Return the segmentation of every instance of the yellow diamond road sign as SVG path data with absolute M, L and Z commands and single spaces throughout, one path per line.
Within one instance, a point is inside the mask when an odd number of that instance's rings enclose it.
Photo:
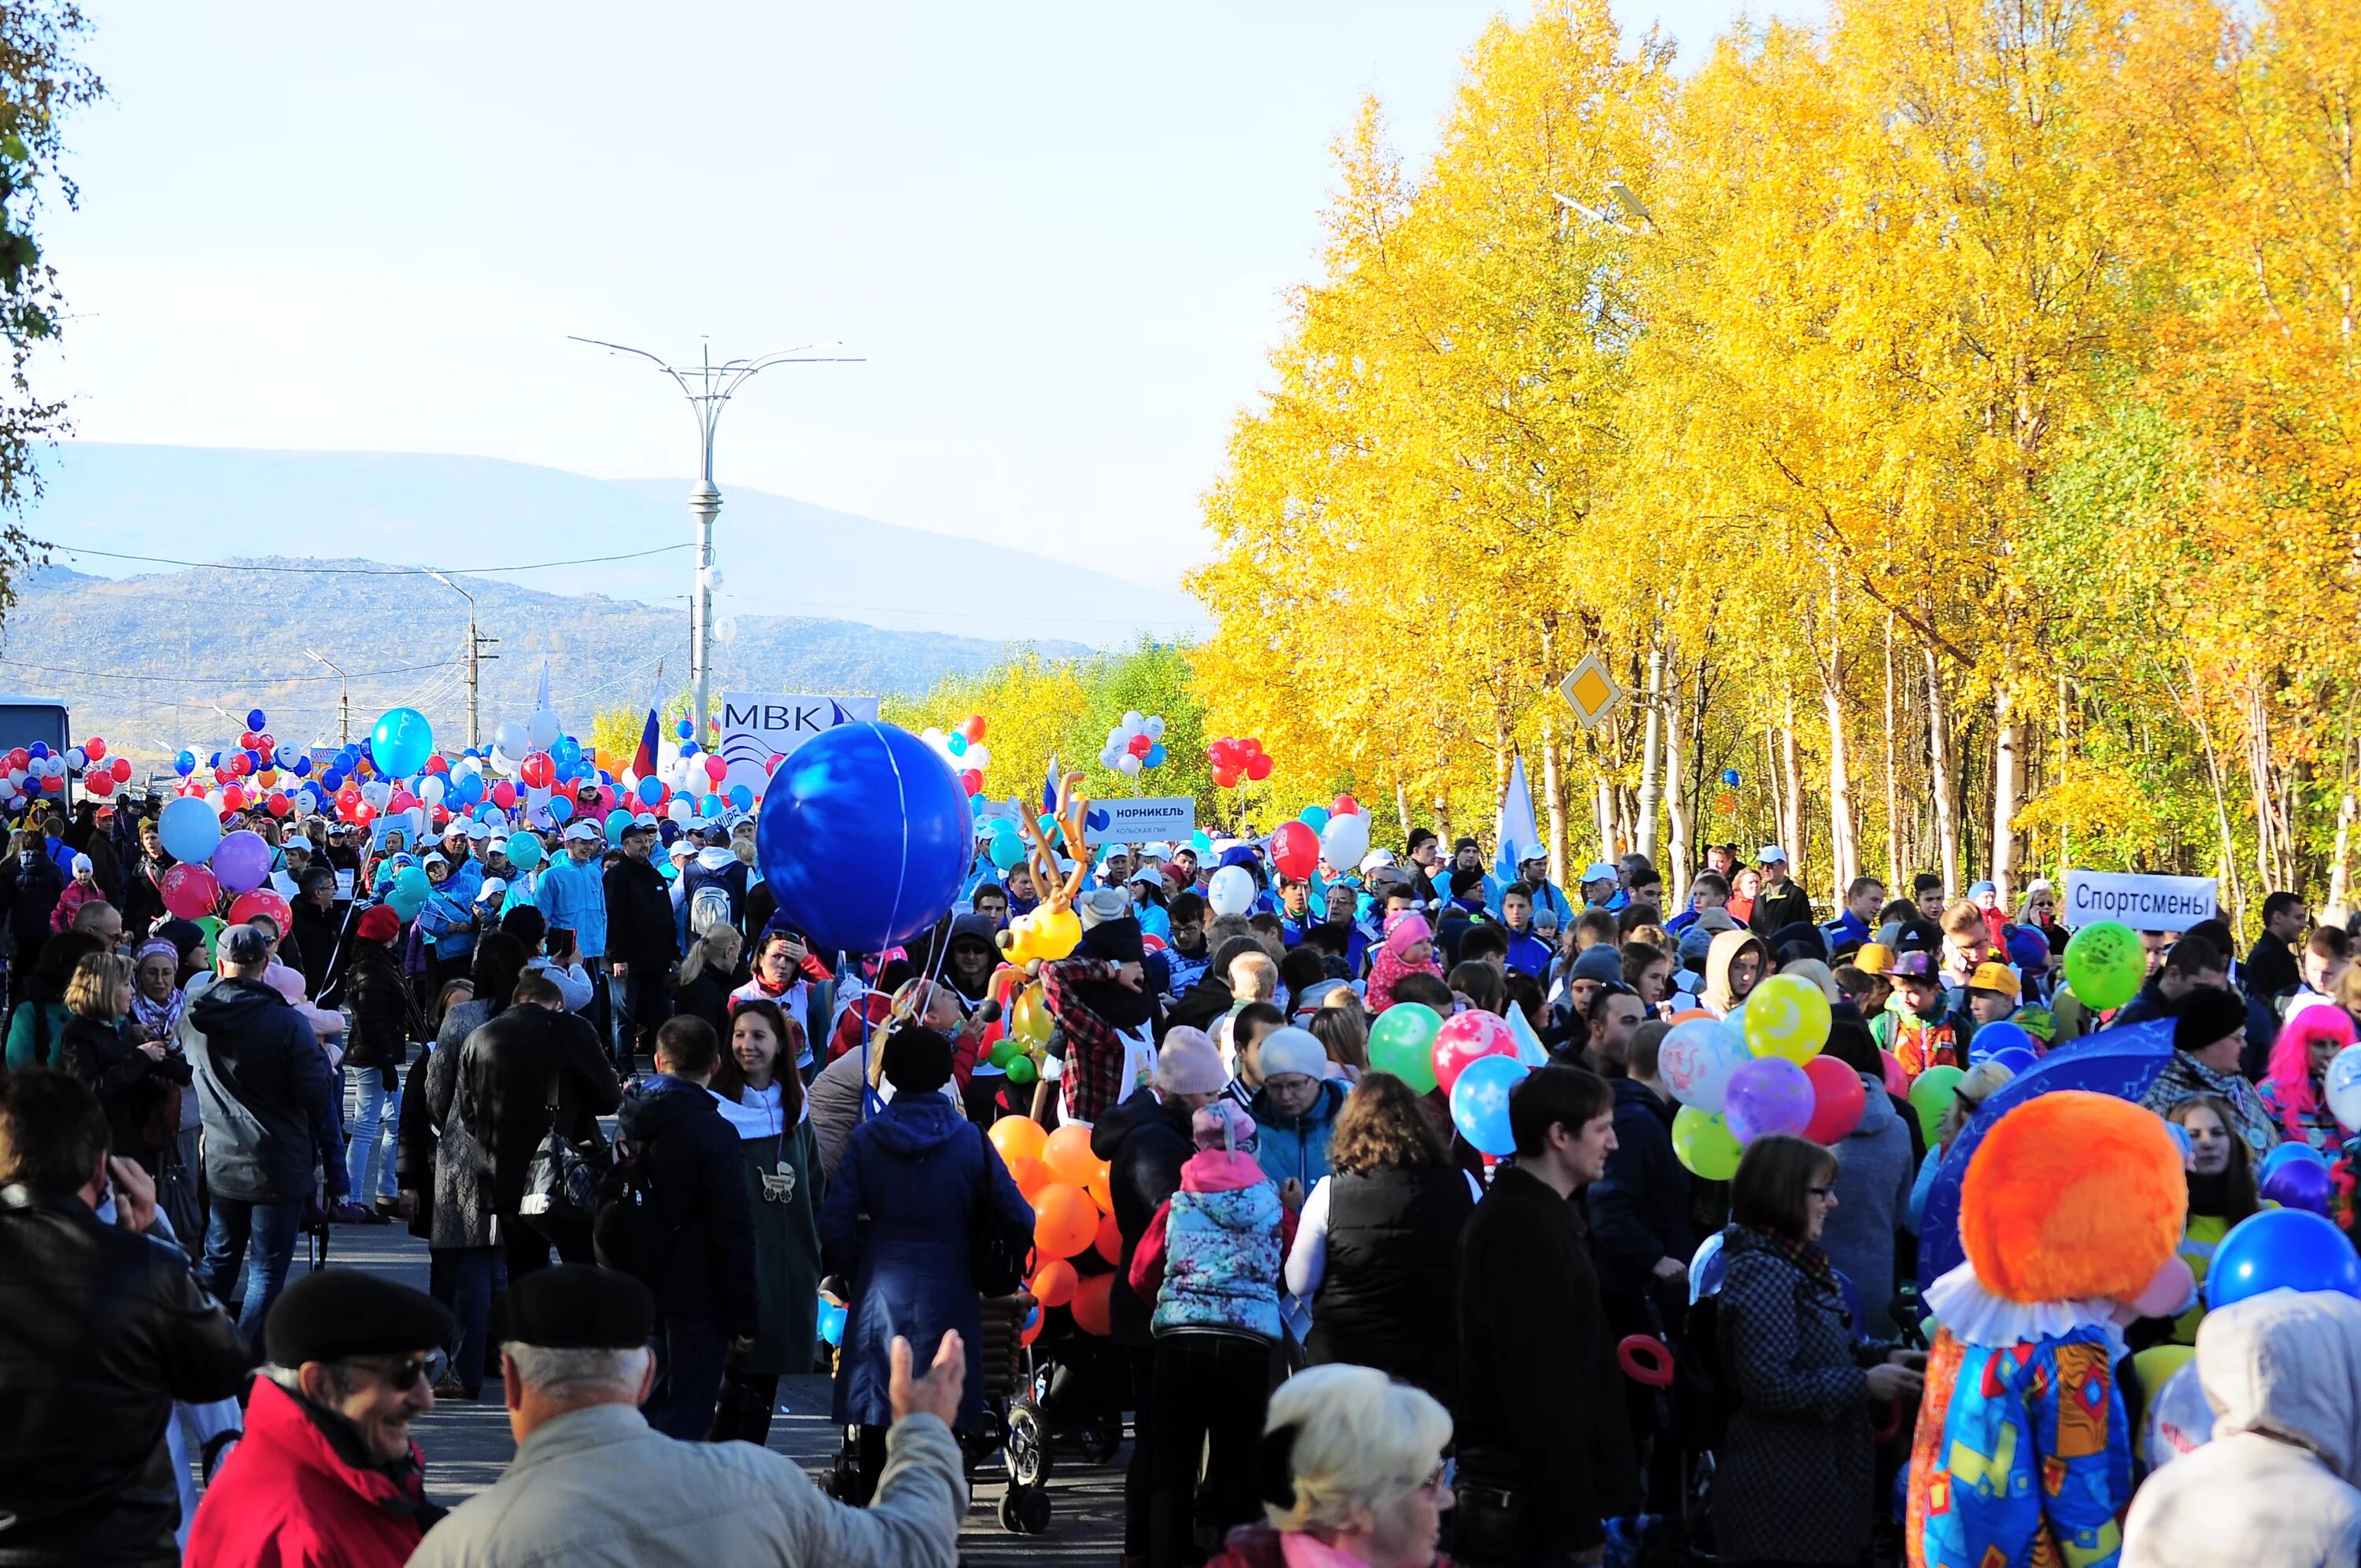
M 1626 694 L 1594 653 L 1587 654 L 1559 685 L 1560 691 L 1586 730 L 1593 729 L 1620 707 Z

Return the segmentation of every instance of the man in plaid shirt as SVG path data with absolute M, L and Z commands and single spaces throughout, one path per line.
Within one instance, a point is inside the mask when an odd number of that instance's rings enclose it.
M 1157 1002 L 1146 988 L 1142 934 L 1137 919 L 1126 915 L 1089 924 L 1073 955 L 1038 965 L 1046 1001 L 1064 1036 L 1065 1051 L 1061 1075 L 1061 1123 L 1090 1124 L 1148 1081 L 1154 1075 Z

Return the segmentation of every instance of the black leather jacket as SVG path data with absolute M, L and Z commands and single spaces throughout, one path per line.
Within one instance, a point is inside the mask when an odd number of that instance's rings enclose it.
M 75 1196 L 51 1196 L 0 1188 L 0 1568 L 170 1568 L 177 1563 L 178 1493 L 164 1438 L 174 1398 L 205 1403 L 233 1396 L 243 1386 L 250 1360 L 234 1323 L 193 1280 L 186 1255 L 166 1242 L 105 1225 Z

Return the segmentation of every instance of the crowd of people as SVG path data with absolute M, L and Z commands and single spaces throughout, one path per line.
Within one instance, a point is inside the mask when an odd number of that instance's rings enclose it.
M 1030 1282 L 1038 1161 L 1007 1156 L 1004 1121 L 1085 1130 L 1106 1227 L 1070 1266 L 1096 1291 L 1020 1302 L 1037 1354 L 1060 1365 L 1050 1416 L 1128 1420 L 1123 1562 L 1367 1568 L 1633 1561 L 1674 1538 L 1738 1563 L 1940 1563 L 1891 1507 L 1928 1362 L 1917 1253 L 1930 1193 L 1982 1103 L 2048 1056 L 2102 1031 L 2158 1023 L 2172 1054 L 2141 1099 L 2185 1148 L 2189 1274 L 2265 1201 L 2257 1176 L 2283 1143 L 2350 1166 L 2324 1077 L 2361 1015 L 2351 931 L 2280 892 L 2244 954 L 2223 921 L 2147 935 L 2148 979 L 2117 1008 L 2086 1006 L 2064 981 L 2056 892 L 1859 880 L 1817 910 L 1777 846 L 1713 848 L 1675 902 L 1642 855 L 1553 882 L 1546 850 L 1409 831 L 1402 848 L 1302 878 L 1278 874 L 1259 839 L 1108 847 L 1082 873 L 1073 950 L 1004 971 L 1004 932 L 1051 891 L 984 854 L 932 930 L 887 953 L 816 952 L 762 877 L 752 813 L 533 829 L 456 817 L 428 844 L 319 816 L 234 821 L 269 841 L 280 903 L 240 921 L 173 916 L 154 815 L 127 800 L 28 817 L 0 883 L 11 947 L 0 1151 L 0 1564 L 99 1563 L 952 1563 L 973 1441 L 991 1428 L 984 1304 Z M 1679 1020 L 1736 1016 L 1772 976 L 1800 976 L 1828 1002 L 1827 1056 L 1861 1082 L 1861 1113 L 1830 1142 L 1762 1136 L 1718 1179 L 1684 1153 L 1663 1047 Z M 2239 1364 L 2198 1301 L 2176 1299 L 2122 1324 L 2122 1353 L 2180 1346 L 2253 1465 L 2319 1464 L 2304 1495 L 2358 1521 L 2349 1344 L 2334 1444 L 2292 1439 L 2250 1366 L 2257 1341 L 2352 1332 L 2347 1307 L 2238 1322 Z M 1535 1051 L 1506 1109 L 1513 1154 L 1471 1145 L 1442 1088 L 1371 1066 L 1371 1030 L 1400 1005 L 1510 1017 Z M 499 1485 L 444 1516 L 411 1424 L 438 1400 L 502 1399 L 519 1452 Z M 764 1445 L 780 1377 L 830 1370 L 847 1450 L 831 1498 Z M 427 1244 L 427 1291 L 334 1266 L 288 1281 L 306 1234 L 397 1223 Z M 2115 1503 L 2132 1531 L 2075 1563 L 2192 1561 L 2182 1500 L 2150 1506 L 2127 1458 Z M 1013 978 L 1047 1013 L 1040 1060 L 1007 1053 Z M 1215 914 L 1213 879 L 1235 867 L 1253 883 L 1245 911 Z M 2117 1442 L 2151 1390 L 2127 1374 L 2113 1398 Z M 385 894 L 413 866 L 431 892 L 406 920 Z

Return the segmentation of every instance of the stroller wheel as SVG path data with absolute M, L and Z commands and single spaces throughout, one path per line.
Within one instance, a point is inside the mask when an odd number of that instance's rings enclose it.
M 1012 1486 L 999 1506 L 999 1519 L 1003 1529 L 1014 1534 L 1038 1535 L 1046 1530 L 1051 1516 L 1051 1505 L 1046 1490 L 1038 1486 Z
M 1005 1453 L 1012 1496 L 1022 1490 L 1038 1491 L 1051 1470 L 1047 1431 L 1038 1409 L 1028 1401 L 1012 1400 L 1006 1416 Z
M 1120 1410 L 1095 1417 L 1083 1430 L 1078 1438 L 1078 1447 L 1085 1462 L 1093 1464 L 1104 1464 L 1112 1459 L 1121 1447 L 1124 1436 L 1124 1422 Z

